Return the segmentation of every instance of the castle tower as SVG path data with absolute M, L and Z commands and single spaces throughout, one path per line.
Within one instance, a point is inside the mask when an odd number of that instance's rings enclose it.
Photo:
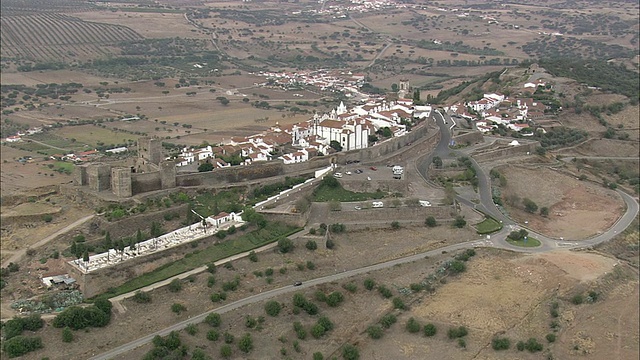
M 411 88 L 410 84 L 408 79 L 400 79 L 398 89 L 398 98 L 406 98 L 407 95 L 410 94 Z
M 87 178 L 90 189 L 94 191 L 101 191 L 109 189 L 111 187 L 111 183 L 110 179 L 111 175 L 111 170 L 109 165 L 100 163 L 95 163 L 97 164 L 92 164 L 87 167 Z
M 158 165 L 162 160 L 162 153 L 161 144 L 159 140 L 153 138 L 147 137 L 142 137 L 138 139 L 138 157 L 142 165 L 153 164 Z
M 131 197 L 132 195 L 131 169 L 126 167 L 111 168 L 111 188 L 113 193 L 118 197 L 122 198 L 127 197 Z
M 160 173 L 161 187 L 163 189 L 176 188 L 176 163 L 172 160 L 167 160 L 165 161 L 161 161 L 159 165 L 160 169 Z

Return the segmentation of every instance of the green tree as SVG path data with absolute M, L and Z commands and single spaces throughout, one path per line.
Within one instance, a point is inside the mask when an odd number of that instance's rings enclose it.
M 11 358 L 21 356 L 27 353 L 38 349 L 43 347 L 42 342 L 40 337 L 28 337 L 20 335 L 11 338 L 11 339 L 3 341 L 2 347 L 4 352 Z
M 204 322 L 208 324 L 212 327 L 219 327 L 222 322 L 222 317 L 217 313 L 210 313 L 205 319 L 204 317 Z
M 239 341 L 238 346 L 241 351 L 245 353 L 249 353 L 253 348 L 253 341 L 250 334 L 246 333 Z
M 174 292 L 178 292 L 182 290 L 182 284 L 181 280 L 176 278 L 171 281 L 168 286 L 169 291 Z
M 509 339 L 507 338 L 495 338 L 493 339 L 492 340 L 492 348 L 497 351 L 510 349 L 509 348 L 511 343 Z
M 279 315 L 278 314 L 280 313 L 281 309 L 282 308 L 280 303 L 274 300 L 270 301 L 268 301 L 265 305 L 265 312 L 269 315 L 274 317 Z
M 442 168 L 443 164 L 443 163 L 442 159 L 438 156 L 434 156 L 434 159 L 433 157 L 432 162 L 435 168 L 440 169 L 438 168 Z
M 433 227 L 437 226 L 437 222 L 435 218 L 432 216 L 428 216 L 425 221 L 425 225 L 428 227 Z
M 339 142 L 335 140 L 331 140 L 330 143 L 330 147 L 339 152 L 342 151 L 342 147 L 340 143 Z
M 402 299 L 398 297 L 394 297 L 392 301 L 393 305 L 395 309 L 404 310 L 406 310 L 406 305 Z
M 375 282 L 373 279 L 369 278 L 368 278 L 364 280 L 364 287 L 368 290 L 370 291 L 371 290 L 375 287 Z
M 412 333 L 416 333 L 420 331 L 421 327 L 418 321 L 411 317 L 407 322 L 405 327 L 408 332 Z
M 373 339 L 380 339 L 383 335 L 384 334 L 383 330 L 380 326 L 376 325 L 372 325 L 367 328 L 367 334 Z
M 344 360 L 358 360 L 360 356 L 357 347 L 351 344 L 347 344 L 343 346 L 342 351 L 342 356 Z
M 548 207 L 541 207 L 540 210 L 540 215 L 544 217 L 548 217 L 549 213 L 549 211 Z
M 286 237 L 279 239 L 278 242 L 278 248 L 281 253 L 287 253 L 293 251 L 294 247 L 293 241 Z
M 232 353 L 232 350 L 230 346 L 225 344 L 226 345 L 222 345 L 220 349 L 220 353 L 221 357 L 226 359 L 231 357 Z
M 69 327 L 65 327 L 63 330 L 62 335 L 62 341 L 68 343 L 73 341 L 74 337 L 73 333 Z
M 317 352 L 316 351 L 313 355 L 313 360 L 324 360 L 324 358 L 322 354 L 323 353 Z
M 538 206 L 535 202 L 528 198 L 524 198 L 522 201 L 526 211 L 530 213 L 534 213 L 538 210 Z
M 90 258 L 89 255 L 88 250 L 85 250 L 83 256 L 83 261 L 88 262 Z
M 466 226 L 466 221 L 463 216 L 458 215 L 455 219 L 453 225 L 457 228 L 462 228 Z
M 248 259 L 249 257 L 249 260 L 253 262 L 257 262 L 258 261 L 258 257 L 256 253 L 252 250 L 249 254 Z
M 183 304 L 178 303 L 174 303 L 173 305 L 172 303 L 171 309 L 174 313 L 179 314 L 187 309 L 186 308 Z
M 427 323 L 423 328 L 423 332 L 425 336 L 430 337 L 431 337 L 437 334 L 437 329 L 435 325 L 431 323 Z
M 382 327 L 387 328 L 391 327 L 397 320 L 396 316 L 392 314 L 386 314 L 381 318 L 380 323 Z
M 212 171 L 214 168 L 213 164 L 209 163 L 204 163 L 198 166 L 198 171 L 201 172 L 205 172 Z
M 317 249 L 317 243 L 313 240 L 308 240 L 306 244 L 305 243 L 305 247 L 309 250 L 313 251 Z

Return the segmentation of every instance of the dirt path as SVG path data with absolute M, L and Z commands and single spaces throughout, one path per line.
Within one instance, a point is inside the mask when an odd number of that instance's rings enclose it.
M 79 226 L 92 219 L 95 215 L 94 214 L 84 217 L 61 229 L 39 241 L 32 245 L 30 248 L 36 248 L 40 247 L 44 245 L 58 236 L 62 234 L 66 233 Z M 27 249 L 22 249 L 20 250 L 14 251 L 12 256 L 4 262 L 3 261 L 2 267 L 7 267 L 11 262 L 16 263 L 26 254 Z

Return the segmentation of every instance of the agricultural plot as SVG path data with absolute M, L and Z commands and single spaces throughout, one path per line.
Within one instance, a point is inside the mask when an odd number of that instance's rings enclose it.
M 139 136 L 127 133 L 115 131 L 92 125 L 84 125 L 80 126 L 70 126 L 52 131 L 52 134 L 57 137 L 64 139 L 69 139 L 75 143 L 85 144 L 93 148 L 104 145 L 111 145 L 131 143 L 137 140 Z
M 142 37 L 134 31 L 124 26 L 109 24 L 87 22 L 72 16 L 61 14 L 49 14 L 17 16 L 7 16 L 3 15 L 0 19 L 3 31 L 1 41 L 3 57 L 45 62 L 50 61 L 66 61 L 71 62 L 80 59 L 88 59 L 102 57 L 112 53 L 116 48 L 109 49 L 108 47 L 122 41 L 138 39 Z

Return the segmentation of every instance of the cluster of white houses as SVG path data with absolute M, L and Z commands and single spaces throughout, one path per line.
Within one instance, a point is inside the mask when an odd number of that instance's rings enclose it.
M 544 116 L 546 107 L 543 103 L 536 101 L 532 98 L 510 98 L 501 94 L 492 93 L 484 95 L 482 99 L 475 101 L 463 103 L 457 103 L 444 109 L 452 115 L 472 121 L 477 129 L 483 133 L 487 133 L 502 125 L 514 131 L 519 132 L 524 136 L 529 136 L 534 135 L 529 123 L 533 120 L 538 119 Z M 533 85 L 540 86 L 540 82 Z
M 185 147 L 176 159 L 177 166 L 185 166 L 190 164 L 208 162 L 217 167 L 231 166 L 221 158 L 232 155 L 241 155 L 244 164 L 260 161 L 272 160 L 277 149 L 284 145 L 290 145 L 295 151 L 286 153 L 276 157 L 286 164 L 303 162 L 314 156 L 335 151 L 331 146 L 337 143 L 343 151 L 357 150 L 367 148 L 370 142 L 370 135 L 374 135 L 379 129 L 388 128 L 393 137 L 403 136 L 407 130 L 407 123 L 411 123 L 416 119 L 424 119 L 430 116 L 431 106 L 414 106 L 413 101 L 408 99 L 400 99 L 396 101 L 388 101 L 379 99 L 355 107 L 350 110 L 342 103 L 330 112 L 322 115 L 316 114 L 306 122 L 283 126 L 277 125 L 263 133 L 241 138 L 232 138 L 217 146 L 208 146 L 197 149 Z

